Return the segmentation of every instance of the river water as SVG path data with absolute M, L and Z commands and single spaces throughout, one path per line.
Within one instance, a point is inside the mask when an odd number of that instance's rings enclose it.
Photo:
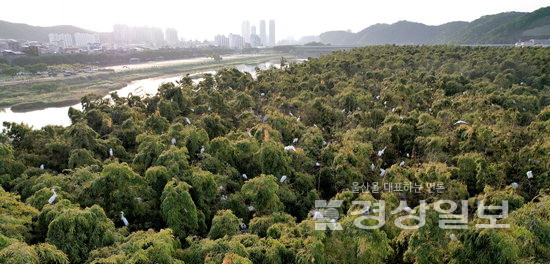
M 0 126 L 5 121 L 9 122 L 24 123 L 36 129 L 39 129 L 48 125 L 55 125 L 68 126 L 72 124 L 68 116 L 69 105 L 65 107 L 53 107 L 40 110 L 19 113 L 11 111 L 9 108 L 0 109 Z M 137 80 L 130 83 L 126 86 L 116 91 L 120 97 L 124 97 L 131 93 L 134 95 L 144 95 L 148 94 L 152 95 L 156 94 L 158 87 L 163 83 L 174 82 L 182 77 L 180 76 L 173 76 L 171 77 L 153 78 Z M 255 68 L 266 69 L 272 66 L 278 67 L 278 64 L 270 61 L 254 65 L 239 65 L 235 67 L 242 71 L 248 72 L 255 76 Z M 77 104 L 70 107 L 81 110 L 82 108 L 81 104 Z M 215 73 L 215 71 L 205 71 L 204 73 Z M 201 79 L 195 79 L 196 83 Z

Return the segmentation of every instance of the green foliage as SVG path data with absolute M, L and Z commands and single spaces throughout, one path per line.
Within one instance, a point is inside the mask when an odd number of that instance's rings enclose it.
M 183 264 L 184 262 L 176 258 L 178 249 L 179 251 L 180 244 L 174 237 L 170 229 L 165 229 L 158 232 L 152 230 L 144 231 L 138 231 L 129 235 L 120 242 L 108 247 L 99 248 L 91 252 L 87 263 L 91 264 L 140 263 L 155 263 L 178 264 Z
M 233 214 L 231 210 L 221 210 L 217 212 L 212 221 L 212 225 L 209 233 L 208 234 L 209 239 L 215 239 L 222 238 L 225 236 L 232 236 L 236 235 L 239 230 L 239 225 L 241 221 Z
M 281 210 L 283 206 L 277 194 L 279 187 L 277 183 L 279 181 L 273 176 L 263 174 L 246 182 L 242 187 L 241 192 L 242 198 L 246 204 L 249 204 L 254 207 L 255 213 L 260 216 L 270 214 Z
M 38 215 L 38 211 L 34 208 L 19 201 L 19 196 L 14 195 L 7 192 L 0 186 L 0 234 L 7 237 L 23 241 L 30 240 L 30 231 L 32 222 L 32 218 Z
M 164 188 L 161 198 L 161 204 L 160 208 L 162 217 L 166 223 L 168 227 L 175 231 L 173 233 L 183 241 L 187 236 L 194 234 L 198 231 L 199 224 L 198 222 L 197 209 L 189 193 L 189 189 L 191 186 L 184 182 L 183 183 L 175 179 L 168 182 Z
M 83 210 L 75 208 L 66 209 L 52 220 L 48 227 L 46 242 L 50 243 L 66 253 L 72 263 L 83 263 L 87 258 L 88 253 L 92 250 L 100 247 L 107 246 L 115 242 L 117 237 L 113 222 L 107 218 L 104 211 L 98 206 L 93 206 Z

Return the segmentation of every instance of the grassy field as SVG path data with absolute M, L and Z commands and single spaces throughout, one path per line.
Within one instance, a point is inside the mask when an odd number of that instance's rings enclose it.
M 251 64 L 264 62 L 268 60 L 279 58 L 281 55 L 264 55 L 259 56 L 229 59 L 225 59 L 219 62 L 212 61 L 162 67 L 133 70 L 121 72 L 109 72 L 93 74 L 64 80 L 32 82 L 7 85 L 0 86 L 0 107 L 11 107 L 12 111 L 18 112 L 22 112 L 41 109 L 48 107 L 73 105 L 80 102 L 80 98 L 85 95 L 91 93 L 102 95 L 106 95 L 111 91 L 119 89 L 125 86 L 130 82 L 136 80 L 164 76 L 201 72 L 231 66 L 242 64 Z

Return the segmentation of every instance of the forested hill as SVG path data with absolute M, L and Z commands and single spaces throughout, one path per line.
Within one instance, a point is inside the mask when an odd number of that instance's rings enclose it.
M 76 33 L 93 33 L 92 31 L 68 25 L 64 25 L 47 27 L 32 26 L 27 24 L 19 23 L 13 23 L 5 21 L 0 20 L 0 39 L 5 39 L 28 40 L 34 41 L 49 42 L 48 35 L 50 33 L 67 33 L 71 34 Z
M 429 46 L 379 46 L 334 53 L 299 64 L 292 64 L 257 72 L 257 77 L 230 68 L 221 70 L 196 84 L 186 76 L 176 83 L 164 83 L 157 94 L 149 97 L 87 96 L 82 99 L 83 111 L 70 108 L 71 127 L 48 126 L 36 131 L 22 124 L 6 123 L 0 139 L 0 263 L 175 263 L 179 264 L 228 263 L 313 263 L 317 264 L 402 263 L 426 264 L 461 263 L 548 263 L 550 259 L 549 241 L 550 219 L 550 106 L 550 49 Z M 485 210 L 479 206 L 502 206 L 507 200 L 509 212 L 495 223 L 510 225 L 503 229 L 475 227 L 490 222 L 477 211 L 496 216 L 501 210 Z M 440 229 L 439 216 L 463 212 L 465 229 Z M 318 200 L 342 200 L 337 212 L 315 207 Z M 341 225 L 343 230 L 315 230 L 333 222 Z M 437 202 L 443 199 L 459 203 L 455 211 Z M 416 221 L 402 219 L 419 216 L 426 222 L 415 228 Z M 351 202 L 372 202 L 368 208 Z M 365 217 L 381 215 L 383 222 Z M 385 209 L 374 205 L 385 201 Z M 399 227 L 400 222 L 412 229 Z
M 336 45 L 367 45 L 400 44 L 404 45 L 415 44 L 513 44 L 519 40 L 538 39 L 550 38 L 550 7 L 545 7 L 529 13 L 509 12 L 484 16 L 471 22 L 452 22 L 437 26 L 432 26 L 403 20 L 393 24 L 378 24 L 368 27 L 357 33 L 342 31 L 336 31 L 326 32 L 320 35 L 321 42 Z

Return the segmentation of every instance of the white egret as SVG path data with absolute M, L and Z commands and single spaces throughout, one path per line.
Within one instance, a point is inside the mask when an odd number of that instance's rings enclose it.
M 533 173 L 531 172 L 533 171 L 529 171 L 525 174 L 528 176 L 526 177 L 530 179 L 534 177 Z
M 457 240 L 456 235 L 453 233 L 452 232 L 449 236 L 450 239 L 453 240 Z
M 375 168 L 375 165 L 372 163 L 371 162 L 370 168 L 373 172 Z
M 220 199 L 225 201 L 226 200 L 229 198 L 225 195 L 221 195 Z
M 221 184 L 218 188 L 220 191 L 224 190 L 224 188 Z
M 519 184 L 515 182 L 514 182 L 510 185 L 514 188 L 518 188 L 519 186 Z
M 287 178 L 286 174 L 285 176 L 284 174 L 280 179 L 280 183 L 283 183 Z
M 190 119 L 186 117 L 185 120 L 187 123 L 187 124 L 191 124 L 191 123 Z
M 460 120 L 454 123 L 455 125 L 458 124 L 467 124 L 467 122 L 462 120 Z
M 408 153 L 406 153 L 406 157 L 409 158 L 410 156 L 410 154 Z
M 254 211 L 255 209 L 255 207 L 253 206 L 249 206 L 246 208 L 250 211 Z
M 201 147 L 200 152 L 201 154 L 204 153 L 205 149 L 204 145 L 202 146 Z
M 381 168 L 380 171 L 380 175 L 381 177 L 385 176 L 386 172 L 386 170 Z
M 292 150 L 296 152 L 296 148 L 292 145 L 288 145 L 290 146 L 285 146 L 284 149 L 286 151 L 288 151 Z
M 176 145 L 177 141 L 175 138 L 172 138 L 171 140 L 171 144 L 174 145 Z
M 247 175 L 243 173 L 242 176 L 243 179 L 247 180 L 248 179 Z
M 315 165 L 316 167 L 320 167 L 322 165 L 318 162 L 316 162 Z
M 399 165 L 400 166 L 404 166 L 405 165 L 405 161 L 401 161 Z
M 377 154 L 379 157 L 382 156 L 387 148 L 387 146 L 377 152 Z
M 128 226 L 129 224 L 128 220 L 124 217 L 124 213 L 125 212 L 121 211 L 121 219 L 125 226 Z
M 298 138 L 294 138 L 293 140 L 293 144 L 297 143 L 299 140 Z
M 53 193 L 53 195 L 49 198 L 48 203 L 51 204 L 55 201 L 57 196 L 56 191 L 56 190 L 52 188 L 51 190 Z
M 317 211 L 315 211 L 313 215 L 313 220 L 320 220 L 324 218 L 323 214 L 321 212 Z
M 261 93 L 260 96 L 263 96 L 261 97 L 265 96 L 265 93 Z
M 114 155 L 113 149 L 111 148 L 110 147 L 109 152 L 110 157 L 113 157 Z
M 44 164 L 41 164 L 39 168 L 42 170 L 44 170 L 45 167 Z
M 322 143 L 324 146 L 327 145 L 327 143 L 324 139 Z
M 298 117 L 296 119 L 299 123 L 301 119 L 301 117 Z
M 247 225 L 245 223 L 241 223 L 240 226 L 241 230 L 246 230 L 247 229 Z

